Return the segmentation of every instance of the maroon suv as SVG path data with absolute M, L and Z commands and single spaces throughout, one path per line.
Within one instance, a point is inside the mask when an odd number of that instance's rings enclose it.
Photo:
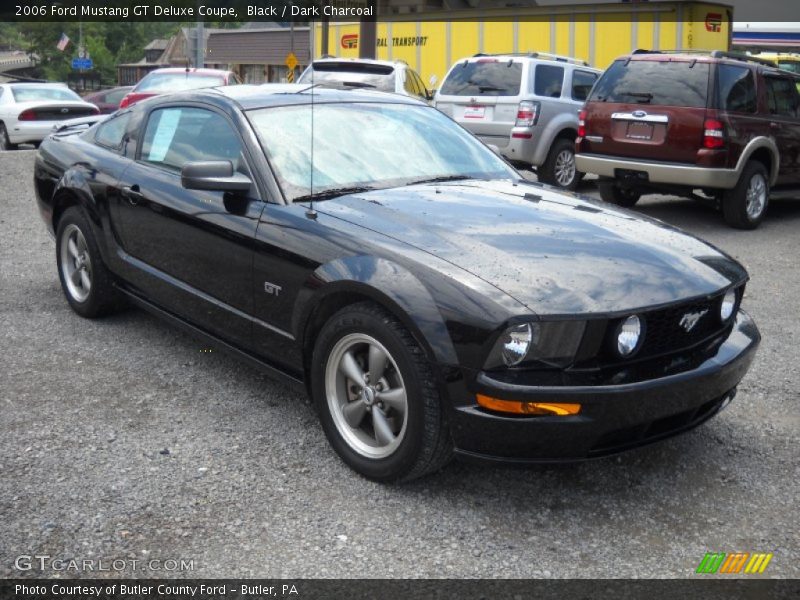
M 763 219 L 771 192 L 800 190 L 800 75 L 781 70 L 768 61 L 720 51 L 700 54 L 639 51 L 616 60 L 597 82 L 581 114 L 576 159 L 578 171 L 599 174 L 599 190 L 604 201 L 632 207 L 644 193 L 668 193 L 716 200 L 731 227 L 755 229 Z

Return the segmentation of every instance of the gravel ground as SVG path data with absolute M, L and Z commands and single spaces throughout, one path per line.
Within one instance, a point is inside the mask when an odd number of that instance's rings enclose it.
M 0 322 L 3 346 L 0 368 L 0 577 L 17 577 L 16 556 L 40 554 L 62 559 L 128 559 L 126 575 L 226 577 L 690 577 L 706 551 L 759 551 L 776 553 L 765 575 L 800 577 L 797 508 L 800 486 L 797 347 L 800 342 L 800 203 L 776 202 L 763 226 L 756 233 L 729 230 L 712 210 L 687 201 L 656 198 L 642 202 L 642 211 L 701 235 L 739 258 L 753 274 L 745 304 L 760 326 L 765 342 L 735 401 L 719 416 L 690 434 L 615 458 L 575 465 L 526 468 L 484 467 L 455 462 L 441 473 L 399 488 L 373 484 L 352 473 L 330 450 L 308 401 L 226 355 L 207 351 L 196 341 L 137 309 L 99 321 L 84 320 L 69 310 L 58 285 L 53 244 L 37 214 L 31 182 L 33 152 L 0 153 Z M 142 570 L 148 560 L 192 559 L 193 571 Z M 54 575 L 36 568 L 25 575 Z

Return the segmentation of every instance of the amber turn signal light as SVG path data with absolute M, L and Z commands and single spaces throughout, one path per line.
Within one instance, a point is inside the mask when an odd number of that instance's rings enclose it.
M 575 415 L 579 413 L 582 405 L 574 403 L 525 402 L 523 401 L 512 401 L 496 399 L 482 394 L 476 394 L 478 404 L 482 407 L 492 411 L 531 416 L 564 416 Z

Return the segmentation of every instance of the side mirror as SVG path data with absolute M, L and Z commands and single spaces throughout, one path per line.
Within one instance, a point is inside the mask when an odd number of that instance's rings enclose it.
M 197 161 L 186 163 L 181 170 L 181 184 L 186 189 L 240 193 L 249 191 L 252 184 L 250 178 L 243 174 L 235 172 L 231 161 Z
M 425 92 L 425 96 L 428 101 L 432 101 L 434 99 L 435 93 L 434 91 L 426 89 Z

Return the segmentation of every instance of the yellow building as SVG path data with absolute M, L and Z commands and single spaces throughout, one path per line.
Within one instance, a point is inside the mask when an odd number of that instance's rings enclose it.
M 730 49 L 732 8 L 721 3 L 679 1 L 665 2 L 570 5 L 526 8 L 522 7 L 396 15 L 378 17 L 376 59 L 404 60 L 429 83 L 432 76 L 441 81 L 451 64 L 461 58 L 480 53 L 513 53 L 539 51 L 579 58 L 598 68 L 606 68 L 614 59 L 635 49 Z M 330 22 L 328 49 L 322 48 L 322 25 L 316 24 L 313 54 L 318 58 L 326 54 L 341 57 L 359 57 L 359 23 Z

